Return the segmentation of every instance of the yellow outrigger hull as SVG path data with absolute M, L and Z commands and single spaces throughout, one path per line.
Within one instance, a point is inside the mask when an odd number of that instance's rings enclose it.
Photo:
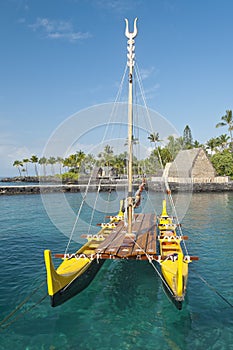
M 55 270 L 53 264 L 51 256 L 51 252 L 49 250 L 45 250 L 44 254 L 47 273 L 47 277 L 48 293 L 50 296 L 51 302 L 51 306 L 55 307 L 61 304 L 70 299 L 88 286 L 96 275 L 99 270 L 102 266 L 105 260 L 101 260 L 97 261 L 96 259 L 82 258 L 78 259 L 74 258 L 69 259 L 66 258 L 62 263 L 57 270 Z
M 182 238 L 176 235 L 176 226 L 173 222 L 173 219 L 167 215 L 166 204 L 166 199 L 163 202 L 163 209 L 160 218 L 158 226 L 160 234 L 159 239 L 160 250 L 160 254 L 163 258 L 160 263 L 163 279 L 163 283 L 166 289 L 167 294 L 169 295 L 174 303 L 178 309 L 182 309 L 182 302 L 185 296 L 188 277 L 188 264 L 191 260 L 185 260 L 181 245 Z
M 61 256 L 63 260 L 57 269 L 55 269 L 52 259 L 51 250 L 44 250 L 44 258 L 47 275 L 47 283 L 48 293 L 51 298 L 51 305 L 56 306 L 61 304 L 68 300 L 80 292 L 88 286 L 95 276 L 105 261 L 104 259 L 99 259 L 96 250 L 98 247 L 108 236 L 117 223 L 123 219 L 123 213 L 120 208 L 118 215 L 110 218 L 110 222 L 106 224 L 102 224 L 100 230 L 97 235 L 91 236 L 87 236 L 88 241 L 74 254 L 65 256 Z

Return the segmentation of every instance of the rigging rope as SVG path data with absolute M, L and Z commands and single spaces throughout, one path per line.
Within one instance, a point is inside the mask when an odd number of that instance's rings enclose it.
M 76 226 L 78 222 L 83 206 L 88 192 L 91 181 L 92 176 L 94 172 L 94 168 L 95 168 L 94 166 L 90 177 L 84 194 L 83 199 L 80 206 L 77 214 L 75 220 L 74 224 L 72 228 L 68 243 L 67 244 L 64 255 L 65 254 L 66 255 L 68 250 L 76 228 Z
M 40 304 L 47 296 L 47 293 L 37 302 L 34 304 L 28 309 L 27 309 L 23 312 L 14 318 L 13 319 L 11 322 L 5 323 L 10 319 L 30 300 L 32 296 L 46 284 L 46 281 L 44 281 L 38 286 L 40 287 L 35 288 L 21 303 L 9 314 L 0 322 L 0 330 L 4 329 L 8 327 L 13 323 L 36 306 Z
M 101 187 L 101 179 L 98 186 L 97 194 L 95 200 L 94 205 L 92 209 L 92 213 L 89 226 L 88 230 L 88 234 L 90 233 L 91 225 L 93 221 L 95 210 L 97 202 L 99 195 L 99 194 Z
M 231 307 L 233 308 L 233 304 L 226 299 L 216 288 L 211 285 L 199 274 L 194 270 L 194 272 L 204 284 L 208 286 L 210 290 L 211 289 L 214 292 L 226 303 Z
M 41 304 L 41 302 L 47 298 L 47 294 L 46 294 L 40 299 L 39 300 L 39 301 L 34 304 L 29 308 L 27 309 L 23 312 L 17 316 L 10 322 L 9 322 L 6 324 L 2 326 L 1 325 L 0 331 L 2 328 L 2 330 L 7 328 L 12 324 L 14 323 L 24 315 L 29 312 L 34 308 L 40 304 Z
M 172 295 L 173 293 L 171 289 L 164 278 L 163 277 L 158 270 L 154 264 L 153 261 L 148 253 L 132 238 L 134 237 L 129 237 L 134 243 L 135 244 L 141 249 L 146 256 L 148 261 L 152 266 L 162 281 L 166 286 L 170 292 Z
M 92 177 L 94 172 L 97 161 L 96 161 L 93 167 L 93 169 L 91 174 L 89 178 L 88 184 L 86 188 L 86 190 L 84 194 L 83 199 L 80 206 L 73 226 L 71 232 L 65 251 L 65 256 L 67 253 L 74 234 L 79 218 L 88 192 L 91 180 Z M 127 66 L 126 64 L 125 68 L 121 81 L 119 89 L 114 103 L 112 111 L 110 115 L 108 123 L 106 125 L 105 132 L 104 132 L 101 144 L 103 143 L 106 138 L 106 137 L 112 117 L 114 113 L 114 108 L 116 105 L 116 103 L 119 98 L 122 91 L 123 84 L 127 70 Z M 92 214 L 92 218 L 90 224 L 89 223 L 88 233 L 90 232 L 91 224 L 92 220 L 94 216 L 94 210 L 93 208 Z M 98 192 L 99 194 L 100 187 L 98 187 Z M 95 201 L 95 205 L 96 207 L 96 203 Z
M 108 133 L 109 128 L 109 124 L 110 124 L 116 108 L 117 106 L 117 102 L 120 98 L 123 87 L 123 85 L 125 78 L 127 70 L 127 63 L 125 67 L 125 68 L 121 81 L 118 91 L 117 95 L 113 104 L 112 112 L 111 113 L 108 122 L 107 121 L 105 131 L 102 138 L 102 144 L 105 141 L 107 133 Z

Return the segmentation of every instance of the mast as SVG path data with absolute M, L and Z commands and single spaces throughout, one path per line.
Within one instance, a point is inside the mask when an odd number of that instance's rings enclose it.
M 127 41 L 128 45 L 127 48 L 128 52 L 127 57 L 128 59 L 127 64 L 129 68 L 129 76 L 128 74 L 129 79 L 128 100 L 128 199 L 127 203 L 128 209 L 128 231 L 127 235 L 133 235 L 132 231 L 133 211 L 132 185 L 133 179 L 132 164 L 133 166 L 133 107 L 133 76 L 134 60 L 135 54 L 134 52 L 135 48 L 134 43 L 134 39 L 137 34 L 137 25 L 136 27 L 137 18 L 135 18 L 134 23 L 134 31 L 129 33 L 128 19 L 125 19 L 126 23 L 125 35 L 129 40 Z

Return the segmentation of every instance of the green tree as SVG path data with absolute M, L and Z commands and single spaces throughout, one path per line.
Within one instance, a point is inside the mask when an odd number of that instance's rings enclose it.
M 31 162 L 30 161 L 30 160 L 26 158 L 24 159 L 23 160 L 23 164 L 25 164 L 25 168 L 26 176 L 28 176 L 28 172 L 27 163 Z
M 70 165 L 70 161 L 69 157 L 68 157 L 64 159 L 63 162 L 63 167 L 67 168 L 66 169 L 66 172 L 69 171 Z
M 183 147 L 183 137 L 176 138 L 175 139 L 173 135 L 171 135 L 167 137 L 168 141 L 169 141 L 166 147 L 164 147 L 168 150 L 171 157 L 171 161 L 173 161 L 179 152 Z
M 13 164 L 13 166 L 17 167 L 17 168 L 19 172 L 20 178 L 22 176 L 21 171 L 21 169 L 19 168 L 23 167 L 23 162 L 18 160 L 15 160 Z
M 218 138 L 213 138 L 209 139 L 206 143 L 206 150 L 210 150 L 211 154 L 213 154 L 217 149 L 219 145 L 219 141 Z
M 113 147 L 109 146 L 111 145 L 107 145 L 104 147 L 104 151 L 99 153 L 98 156 L 100 159 L 100 164 L 104 165 L 103 164 L 103 163 L 109 166 L 111 165 L 109 164 L 112 164 L 114 157 Z
M 217 139 L 217 142 L 219 146 L 221 149 L 222 150 L 227 149 L 228 147 L 229 142 L 228 144 L 228 142 L 230 138 L 230 137 L 225 134 L 220 135 Z
M 55 173 L 54 164 L 56 164 L 56 158 L 52 156 L 47 160 L 47 163 L 51 165 L 51 174 L 54 175 Z
M 195 140 L 193 143 L 193 148 L 203 148 L 203 146 L 200 142 L 199 144 L 199 141 Z
M 126 151 L 123 153 L 121 153 L 115 156 L 114 159 L 113 163 L 113 167 L 116 168 L 119 175 L 125 175 L 127 172 L 127 163 L 128 155 Z
M 154 143 L 154 151 L 155 149 L 155 152 L 157 148 L 156 156 L 156 157 L 159 161 L 160 164 L 162 164 L 162 161 L 159 149 L 159 146 L 158 148 L 156 147 L 156 143 L 158 143 L 162 141 L 159 137 L 159 133 L 158 132 L 154 132 L 152 133 L 148 136 L 148 140 L 149 139 L 151 143 Z M 157 167 L 156 160 L 154 166 Z
M 69 157 L 65 158 L 63 161 L 63 166 L 68 167 L 69 171 L 77 173 L 80 171 L 80 168 L 86 156 L 84 152 L 80 150 L 81 151 L 78 151 L 74 154 L 69 155 Z
M 192 136 L 191 130 L 189 126 L 187 125 L 186 125 L 183 132 L 183 145 L 184 149 L 188 149 L 192 148 L 193 139 Z
M 211 161 L 217 173 L 217 175 L 222 176 L 228 176 L 232 177 L 233 175 L 233 154 L 228 150 L 223 150 L 222 152 L 218 152 L 211 157 Z
M 30 159 L 30 162 L 33 163 L 34 163 L 35 171 L 36 176 L 38 177 L 38 168 L 37 170 L 38 157 L 36 155 L 32 155 Z
M 222 127 L 227 125 L 230 136 L 231 142 L 231 147 L 233 151 L 233 135 L 232 133 L 233 129 L 233 125 L 232 110 L 226 110 L 226 114 L 223 116 L 221 118 L 222 121 L 217 124 L 216 123 L 216 128 Z
M 46 172 L 47 158 L 45 157 L 43 157 L 39 159 L 38 163 L 42 166 L 43 172 L 43 176 L 46 176 Z
M 91 170 L 92 172 L 94 166 L 96 163 L 95 157 L 91 154 L 87 154 L 85 158 L 83 163 L 84 171 L 87 173 L 91 173 Z
M 56 161 L 59 165 L 59 172 L 61 176 L 62 173 L 62 166 L 64 162 L 64 159 L 63 158 L 58 156 L 56 160 Z
M 155 148 L 154 146 L 155 149 L 156 147 L 156 143 L 163 141 L 161 139 L 160 141 L 159 134 L 158 132 L 154 132 L 152 133 L 148 136 L 148 138 L 151 143 L 154 143 Z
M 86 157 L 86 155 L 83 151 L 79 150 L 81 151 L 76 152 L 76 162 L 77 162 L 76 166 L 78 169 L 79 170 L 81 169 L 81 165 L 82 166 L 84 161 Z

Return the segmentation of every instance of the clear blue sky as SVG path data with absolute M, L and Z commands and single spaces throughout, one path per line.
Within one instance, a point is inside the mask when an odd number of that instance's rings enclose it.
M 1 45 L 0 66 L 0 176 L 17 174 L 12 165 L 14 160 L 29 157 L 33 154 L 40 155 L 47 140 L 56 127 L 71 115 L 82 109 L 96 104 L 114 101 L 126 62 L 126 40 L 124 34 L 125 25 L 124 18 L 128 17 L 131 23 L 137 16 L 139 33 L 136 39 L 136 48 L 137 62 L 144 76 L 144 87 L 149 107 L 157 111 L 171 122 L 181 134 L 186 124 L 191 127 L 193 138 L 203 142 L 222 133 L 227 133 L 227 129 L 216 129 L 215 126 L 227 109 L 232 109 L 233 93 L 232 83 L 233 69 L 232 19 L 233 5 L 232 0 L 66 0 L 1 0 L 0 5 L 0 41 Z

